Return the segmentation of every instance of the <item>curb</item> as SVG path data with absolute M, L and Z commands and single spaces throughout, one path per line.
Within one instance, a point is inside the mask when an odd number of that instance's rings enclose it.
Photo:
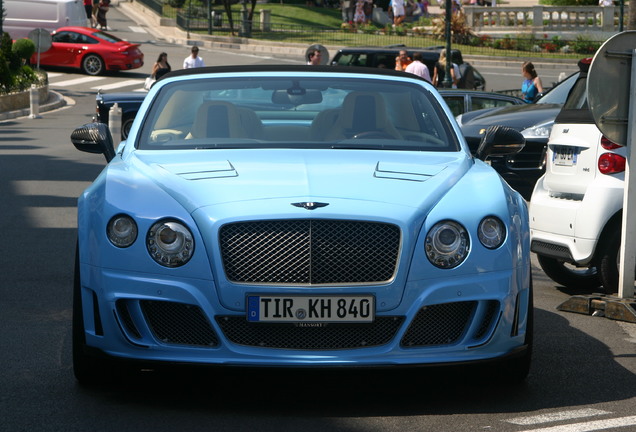
M 73 105 L 63 95 L 54 91 L 49 90 L 49 99 L 46 103 L 39 105 L 39 112 L 41 113 L 51 111 L 63 107 L 67 105 Z M 0 121 L 12 119 L 20 117 L 25 117 L 30 116 L 31 112 L 30 107 L 21 109 L 2 113 L 0 113 Z

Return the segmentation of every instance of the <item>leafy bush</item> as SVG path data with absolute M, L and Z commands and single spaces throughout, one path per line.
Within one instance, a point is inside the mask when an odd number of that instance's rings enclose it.
M 40 79 L 30 66 L 24 65 L 24 60 L 31 57 L 35 48 L 32 41 L 25 39 L 18 41 L 14 44 L 9 34 L 5 32 L 0 39 L 0 93 L 9 93 L 15 91 L 22 91 L 28 89 L 33 84 L 40 83 Z
M 19 39 L 14 42 L 12 47 L 12 51 L 18 58 L 26 60 L 30 59 L 35 52 L 35 46 L 34 42 L 29 39 Z
M 600 48 L 602 42 L 592 41 L 587 37 L 583 35 L 578 35 L 575 41 L 571 45 L 571 46 L 575 53 L 588 55 L 593 54 Z

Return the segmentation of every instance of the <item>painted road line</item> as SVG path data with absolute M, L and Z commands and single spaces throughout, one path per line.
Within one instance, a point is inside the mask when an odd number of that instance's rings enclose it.
M 107 84 L 102 86 L 99 86 L 91 87 L 91 89 L 95 89 L 110 90 L 135 85 L 139 85 L 143 87 L 144 80 L 134 79 L 130 79 L 132 80 L 118 81 L 116 82 L 111 84 Z
M 141 27 L 137 26 L 129 26 L 129 28 L 132 32 L 139 33 L 147 33 L 147 31 Z
M 520 425 L 532 425 L 552 422 L 569 420 L 602 415 L 611 414 L 610 412 L 594 409 L 581 409 L 577 410 L 572 410 L 527 417 L 513 418 L 505 422 Z
M 85 83 L 101 80 L 105 79 L 106 78 L 98 77 L 82 77 L 84 78 L 79 78 L 63 81 L 50 83 L 50 85 L 57 87 L 63 87 L 72 86 Z
M 523 431 L 521 432 L 590 432 L 606 430 L 606 429 L 619 428 L 631 426 L 636 426 L 636 416 L 628 416 L 630 417 L 625 417 L 601 420 L 597 420 L 588 422 L 542 428 Z

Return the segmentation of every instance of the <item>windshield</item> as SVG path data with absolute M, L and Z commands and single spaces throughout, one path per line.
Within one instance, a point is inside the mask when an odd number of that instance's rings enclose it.
M 377 79 L 330 77 L 284 77 L 194 78 L 168 83 L 160 89 L 145 119 L 136 144 L 140 150 L 236 148 L 350 148 L 423 151 L 458 151 L 460 147 L 448 118 L 434 95 L 418 84 Z
M 577 72 L 567 78 L 559 83 L 546 94 L 542 97 L 535 103 L 539 104 L 564 104 L 568 96 L 570 90 L 576 81 L 578 77 L 579 73 Z

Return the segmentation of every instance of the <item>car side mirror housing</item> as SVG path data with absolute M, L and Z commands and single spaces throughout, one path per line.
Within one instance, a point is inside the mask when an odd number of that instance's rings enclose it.
M 115 155 L 113 139 L 107 124 L 96 122 L 98 123 L 88 123 L 74 130 L 71 135 L 71 141 L 78 150 L 85 152 L 104 155 L 107 162 L 111 162 Z
M 490 126 L 485 132 L 482 138 L 475 156 L 479 159 L 483 160 L 489 156 L 502 156 L 516 154 L 524 148 L 525 144 L 525 139 L 522 134 L 518 131 L 509 127 L 501 126 Z

